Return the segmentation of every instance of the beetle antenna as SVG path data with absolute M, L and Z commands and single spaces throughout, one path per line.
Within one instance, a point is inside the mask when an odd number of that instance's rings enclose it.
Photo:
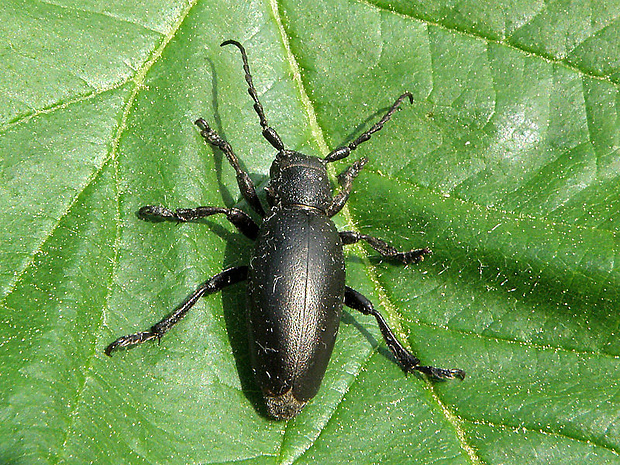
M 325 157 L 325 162 L 327 163 L 339 160 L 348 157 L 352 151 L 356 149 L 360 144 L 369 140 L 372 134 L 382 129 L 384 125 L 396 111 L 404 100 L 408 98 L 411 104 L 413 101 L 413 95 L 409 92 L 404 92 L 395 102 L 382 118 L 369 129 L 348 145 L 341 147 L 335 149 Z
M 263 107 L 258 98 L 257 92 L 254 86 L 245 49 L 240 43 L 234 40 L 226 40 L 220 46 L 232 45 L 236 46 L 241 52 L 243 63 L 243 67 L 245 74 L 245 79 L 248 85 L 248 92 L 254 102 L 254 109 L 258 116 L 260 121 L 260 124 L 263 129 L 262 133 L 266 140 L 275 148 L 280 151 L 284 150 L 284 146 L 279 136 L 275 130 L 268 125 L 264 112 Z

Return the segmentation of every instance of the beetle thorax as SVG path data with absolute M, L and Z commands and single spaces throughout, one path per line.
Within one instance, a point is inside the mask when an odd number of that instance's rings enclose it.
M 328 208 L 332 201 L 332 190 L 324 161 L 319 158 L 305 155 L 301 153 L 292 151 L 281 151 L 277 155 L 271 167 L 269 189 L 274 197 L 275 203 L 284 206 L 297 205 L 315 208 L 324 211 Z

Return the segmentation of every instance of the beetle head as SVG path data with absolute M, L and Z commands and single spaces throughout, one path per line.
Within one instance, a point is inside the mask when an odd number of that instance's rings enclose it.
M 277 155 L 271 167 L 270 174 L 269 194 L 273 199 L 273 204 L 290 205 L 301 205 L 315 208 L 325 211 L 332 202 L 332 191 L 324 160 L 297 152 L 289 150 L 281 150 Z

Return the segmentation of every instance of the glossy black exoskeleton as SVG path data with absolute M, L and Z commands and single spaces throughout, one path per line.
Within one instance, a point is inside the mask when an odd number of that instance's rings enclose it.
M 338 330 L 343 304 L 376 318 L 385 341 L 405 372 L 419 371 L 437 379 L 464 378 L 463 370 L 425 366 L 399 342 L 382 316 L 365 297 L 345 284 L 345 267 L 343 246 L 363 240 L 383 256 L 406 263 L 416 263 L 431 251 L 425 248 L 401 252 L 382 240 L 352 231 L 338 232 L 331 218 L 343 208 L 352 190 L 352 183 L 368 159 L 361 158 L 339 175 L 340 190 L 334 197 L 326 168 L 327 164 L 344 158 L 383 127 L 406 98 L 413 99 L 410 93 L 404 92 L 377 123 L 348 145 L 335 149 L 322 159 L 286 149 L 276 131 L 268 125 L 251 78 L 245 50 L 239 42 L 228 40 L 221 45 L 234 45 L 240 50 L 246 79 L 264 137 L 278 151 L 270 172 L 270 181 L 266 191 L 270 210 L 265 212 L 258 198 L 253 182 L 242 169 L 229 143 L 223 139 L 201 118 L 195 122 L 207 142 L 222 151 L 235 170 L 240 191 L 250 206 L 263 220 L 260 227 L 244 212 L 236 208 L 206 207 L 173 210 L 160 206 L 144 206 L 139 211 L 140 218 L 156 221 L 167 220 L 185 222 L 217 214 L 225 214 L 230 222 L 243 234 L 256 242 L 250 265 L 227 269 L 205 282 L 173 313 L 146 331 L 124 336 L 111 343 L 104 351 L 108 356 L 116 349 L 160 338 L 183 317 L 201 296 L 215 292 L 240 281 L 248 280 L 248 326 L 252 364 L 257 382 L 263 393 L 269 415 L 275 419 L 289 419 L 297 415 L 306 403 L 316 395 L 328 364 Z

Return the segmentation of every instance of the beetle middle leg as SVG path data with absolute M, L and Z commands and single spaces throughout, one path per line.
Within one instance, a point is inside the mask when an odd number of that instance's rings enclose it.
M 226 269 L 205 282 L 193 293 L 176 309 L 169 315 L 154 325 L 149 330 L 120 337 L 106 347 L 105 354 L 111 356 L 111 352 L 121 347 L 137 345 L 153 339 L 160 339 L 177 323 L 182 319 L 189 310 L 193 307 L 200 297 L 219 291 L 233 284 L 243 281 L 247 279 L 248 269 L 247 265 Z
M 202 206 L 192 209 L 180 208 L 173 211 L 165 207 L 148 205 L 140 208 L 138 215 L 141 219 L 149 221 L 164 221 L 168 220 L 180 222 L 185 222 L 206 217 L 217 214 L 226 214 L 228 220 L 242 233 L 250 239 L 255 240 L 258 234 L 259 226 L 253 221 L 251 217 L 241 210 L 234 208 L 227 208 L 207 206 Z
M 433 253 L 429 248 L 416 249 L 405 252 L 399 252 L 395 247 L 380 239 L 353 231 L 341 231 L 339 233 L 344 245 L 348 245 L 353 244 L 361 240 L 365 241 L 382 256 L 388 258 L 398 260 L 406 264 L 413 263 L 417 263 L 423 260 L 425 255 Z
M 420 365 L 420 360 L 408 351 L 398 340 L 382 315 L 365 296 L 346 285 L 344 300 L 344 304 L 365 314 L 374 316 L 379 326 L 380 330 L 387 345 L 404 371 L 409 372 L 418 371 L 436 379 L 450 379 L 457 378 L 464 379 L 465 375 L 465 371 L 458 369 L 447 369 Z

